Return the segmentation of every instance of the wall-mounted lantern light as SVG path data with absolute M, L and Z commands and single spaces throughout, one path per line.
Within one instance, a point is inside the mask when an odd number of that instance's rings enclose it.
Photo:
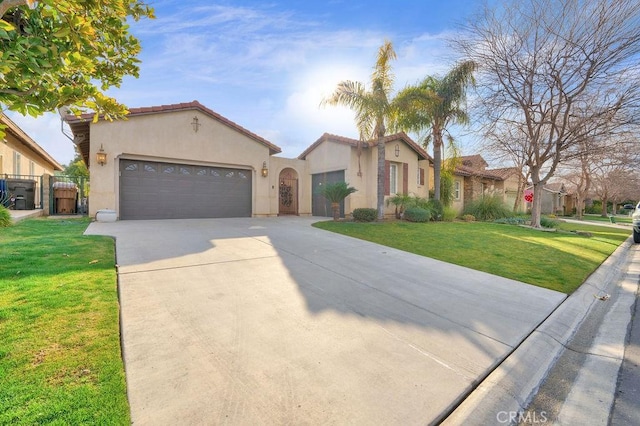
M 268 170 L 267 166 L 266 161 L 263 161 L 263 163 L 261 171 L 262 177 L 265 177 L 265 179 L 268 175 Z
M 107 154 L 104 150 L 102 145 L 102 143 L 99 151 L 98 151 L 96 155 L 96 159 L 97 163 L 103 166 L 106 164 L 107 160 Z
M 400 150 L 399 144 L 396 144 L 395 147 L 395 156 L 399 158 Z

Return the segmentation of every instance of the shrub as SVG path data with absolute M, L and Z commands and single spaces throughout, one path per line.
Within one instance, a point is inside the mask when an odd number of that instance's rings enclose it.
M 545 228 L 555 228 L 559 223 L 559 221 L 553 219 L 548 217 L 542 216 L 540 219 L 540 225 Z
M 371 222 L 377 220 L 377 209 L 369 208 L 355 208 L 352 213 L 354 220 L 358 222 Z
M 444 209 L 442 221 L 451 222 L 457 217 L 457 212 L 454 208 L 450 207 L 445 207 Z
M 397 194 L 392 196 L 386 200 L 386 205 L 388 206 L 392 203 L 395 207 L 395 214 L 396 218 L 400 219 L 402 214 L 407 206 L 408 205 L 413 205 L 415 202 L 415 197 L 411 196 L 407 194 Z
M 444 212 L 444 208 L 442 202 L 438 200 L 434 199 L 430 199 L 426 204 L 426 209 L 430 210 L 432 219 L 435 220 L 442 220 Z
M 431 217 L 431 213 L 429 210 L 419 207 L 411 207 L 406 209 L 404 213 L 404 217 L 407 221 L 414 222 L 425 222 L 429 221 Z
M 472 222 L 476 220 L 475 216 L 471 214 L 466 214 L 462 216 L 462 219 L 467 222 Z
M 7 227 L 11 225 L 12 221 L 11 216 L 9 210 L 2 205 L 0 205 L 0 227 Z
M 510 217 L 513 213 L 503 202 L 502 198 L 495 196 L 486 196 L 479 200 L 473 202 L 464 210 L 464 214 L 471 214 L 477 219 L 485 221 L 491 221 L 500 218 Z
M 508 217 L 504 218 L 500 218 L 495 220 L 494 222 L 497 223 L 515 225 L 521 225 L 525 223 L 525 219 L 520 217 Z

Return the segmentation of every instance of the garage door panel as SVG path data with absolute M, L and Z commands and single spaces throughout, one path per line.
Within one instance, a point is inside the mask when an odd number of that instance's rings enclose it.
M 197 218 L 250 217 L 252 212 L 252 172 L 248 170 L 217 167 L 195 166 L 181 164 L 146 162 L 131 160 L 121 160 L 120 197 L 120 215 L 122 219 L 162 219 Z
M 343 170 L 314 174 L 312 176 L 312 216 L 320 216 L 331 217 L 333 214 L 330 202 L 325 199 L 319 192 L 322 186 L 331 183 L 343 182 L 345 179 L 345 171 Z M 340 204 L 340 216 L 344 218 L 344 199 Z

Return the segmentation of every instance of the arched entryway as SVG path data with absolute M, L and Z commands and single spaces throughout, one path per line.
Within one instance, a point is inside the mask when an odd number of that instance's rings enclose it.
M 285 168 L 280 172 L 279 179 L 279 215 L 298 215 L 298 174 L 293 168 Z

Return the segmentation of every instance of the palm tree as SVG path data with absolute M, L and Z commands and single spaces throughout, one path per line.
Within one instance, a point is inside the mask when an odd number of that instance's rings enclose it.
M 331 203 L 334 221 L 338 221 L 340 214 L 340 203 L 349 195 L 357 191 L 355 187 L 349 187 L 346 182 L 337 182 L 335 183 L 330 183 L 326 184 L 319 189 L 319 193 Z
M 379 49 L 376 62 L 371 77 L 370 89 L 368 91 L 364 83 L 347 80 L 340 82 L 333 94 L 322 102 L 322 104 L 337 105 L 345 105 L 356 112 L 356 123 L 360 136 L 360 142 L 368 140 L 377 140 L 378 161 L 377 166 L 377 201 L 378 219 L 382 219 L 384 215 L 385 152 L 385 146 L 384 139 L 386 131 L 386 123 L 393 115 L 393 108 L 389 99 L 392 91 L 394 79 L 389 62 L 397 57 L 390 41 L 386 41 Z
M 477 64 L 472 61 L 463 61 L 457 65 L 447 74 L 441 78 L 428 76 L 421 82 L 415 86 L 410 86 L 401 91 L 395 100 L 398 106 L 396 120 L 397 126 L 408 131 L 421 132 L 431 127 L 431 135 L 425 139 L 425 146 L 431 138 L 433 142 L 435 200 L 440 200 L 440 186 L 442 163 L 443 134 L 446 132 L 451 143 L 454 141 L 447 129 L 450 124 L 468 124 L 469 118 L 466 109 L 466 90 L 468 86 L 476 84 L 472 73 L 477 69 Z

